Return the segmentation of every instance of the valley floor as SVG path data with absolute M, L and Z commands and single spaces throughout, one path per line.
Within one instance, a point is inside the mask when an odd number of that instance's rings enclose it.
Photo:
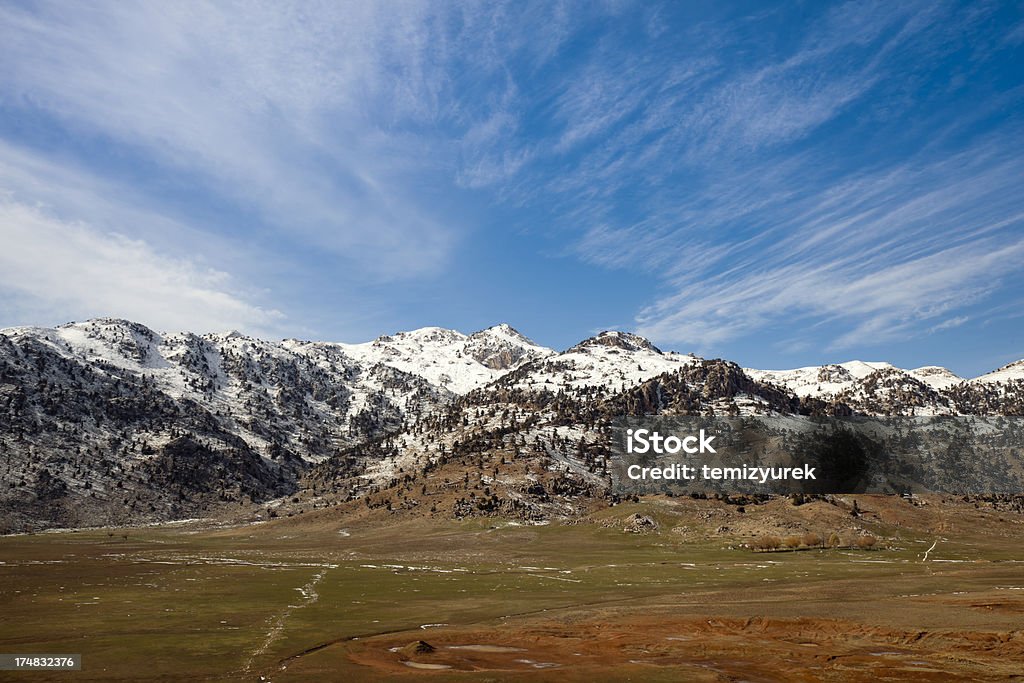
M 12 680 L 428 680 L 694 680 L 698 681 L 1021 680 L 1024 673 L 1024 514 L 947 498 L 926 499 L 923 506 L 893 497 L 864 497 L 857 528 L 880 539 L 873 549 L 838 548 L 756 553 L 743 546 L 758 532 L 779 528 L 826 533 L 848 523 L 844 511 L 821 502 L 796 507 L 781 499 L 742 512 L 718 502 L 659 498 L 603 509 L 575 523 L 536 525 L 493 519 L 452 520 L 359 515 L 331 509 L 261 524 L 223 527 L 208 523 L 119 530 L 70 531 L 0 537 L 0 653 L 81 653 L 81 673 L 0 674 Z M 659 527 L 648 533 L 624 533 L 624 520 L 637 513 L 650 517 Z

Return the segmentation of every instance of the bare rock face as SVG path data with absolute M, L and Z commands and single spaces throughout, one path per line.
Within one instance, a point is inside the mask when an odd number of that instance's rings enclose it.
M 658 354 L 663 353 L 647 339 L 635 334 L 616 331 L 604 331 L 597 335 L 587 339 L 573 347 L 570 351 L 582 351 L 590 347 L 601 346 L 619 349 L 627 351 L 637 351 L 642 350 L 651 351 Z
M 504 370 L 514 367 L 521 358 L 523 354 L 512 349 L 499 349 L 499 350 L 479 352 L 473 354 L 473 358 L 485 366 L 492 369 L 499 370 Z
M 623 530 L 626 533 L 647 533 L 657 531 L 659 527 L 658 523 L 653 518 L 637 513 L 635 513 L 626 519 L 626 525 Z
M 825 383 L 835 383 L 852 382 L 854 379 L 851 373 L 845 368 L 839 365 L 832 364 L 823 366 L 818 371 L 817 381 Z
M 471 334 L 465 345 L 465 353 L 483 365 L 494 370 L 511 370 L 528 361 L 547 355 L 549 351 L 539 346 L 510 326 L 505 323 Z

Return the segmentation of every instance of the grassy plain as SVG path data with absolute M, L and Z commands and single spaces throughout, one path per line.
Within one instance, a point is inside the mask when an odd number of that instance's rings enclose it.
M 0 673 L 12 680 L 443 680 L 751 680 L 1024 680 L 1024 516 L 947 499 L 916 506 L 897 498 L 865 497 L 855 530 L 880 538 L 872 551 L 842 548 L 756 553 L 741 546 L 763 530 L 839 530 L 848 537 L 854 528 L 843 510 L 821 503 L 794 507 L 782 499 L 741 512 L 712 500 L 656 499 L 601 510 L 579 523 L 532 526 L 500 519 L 447 520 L 325 510 L 260 524 L 223 527 L 200 523 L 119 530 L 66 531 L 0 538 L 0 653 L 81 653 L 82 672 Z M 624 534 L 622 519 L 638 512 L 658 521 L 657 532 Z M 434 651 L 416 652 L 420 640 Z

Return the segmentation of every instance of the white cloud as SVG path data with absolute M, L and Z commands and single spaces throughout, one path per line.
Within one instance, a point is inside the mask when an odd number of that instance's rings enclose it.
M 116 234 L 99 232 L 86 224 L 64 222 L 41 209 L 0 198 L 0 282 L 9 315 L 17 315 L 19 322 L 30 320 L 44 325 L 97 316 L 114 316 L 140 321 L 158 329 L 203 331 L 237 329 L 256 334 L 272 334 L 284 316 L 254 304 L 240 294 L 228 274 L 157 254 L 146 242 Z

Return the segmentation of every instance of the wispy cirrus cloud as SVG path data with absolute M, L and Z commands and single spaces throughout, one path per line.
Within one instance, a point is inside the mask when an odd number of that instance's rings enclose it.
M 550 199 L 563 222 L 581 231 L 571 252 L 591 263 L 653 275 L 661 281 L 660 294 L 636 316 L 637 330 L 659 341 L 708 348 L 781 324 L 799 325 L 833 349 L 905 339 L 955 327 L 966 309 L 1014 282 L 1021 260 L 1021 122 L 1005 121 L 992 128 L 981 123 L 1021 104 L 1020 88 L 949 115 L 941 93 L 962 86 L 964 79 L 929 70 L 958 49 L 974 53 L 967 69 L 984 70 L 1005 45 L 998 31 L 983 41 L 965 42 L 992 18 L 983 6 L 966 13 L 941 3 L 870 7 L 856 3 L 833 6 L 799 38 L 752 59 L 729 62 L 730 56 L 760 49 L 736 33 L 743 22 L 699 27 L 718 48 L 709 55 L 683 45 L 673 61 L 595 57 L 578 83 L 556 98 L 565 127 L 552 141 L 551 154 L 573 150 L 572 165 L 552 163 Z
M 691 248 L 674 251 L 681 263 L 665 283 L 669 293 L 644 310 L 637 319 L 641 332 L 673 342 L 714 344 L 783 321 L 807 328 L 825 320 L 839 331 L 828 345 L 833 349 L 888 341 L 954 327 L 946 322 L 963 318 L 962 312 L 1000 287 L 1005 279 L 1017 276 L 1024 257 L 1024 209 L 1017 196 L 1021 175 L 1017 149 L 1001 137 L 952 157 L 921 165 L 906 163 L 828 185 L 805 197 L 792 197 L 760 207 L 758 219 L 765 224 L 759 231 L 710 250 Z M 651 251 L 664 251 L 664 239 L 643 247 Z M 788 176 L 775 181 L 789 186 L 797 180 Z M 686 268 L 690 262 L 705 263 L 703 268 Z
M 93 236 L 145 244 L 159 262 L 230 274 L 230 286 L 199 277 L 203 287 L 237 297 L 258 321 L 263 310 L 285 307 L 251 294 L 255 282 L 279 292 L 306 278 L 310 286 L 294 291 L 323 317 L 343 317 L 329 308 L 370 311 L 407 305 L 422 286 L 432 314 L 488 306 L 486 294 L 443 284 L 449 274 L 472 273 L 466 257 L 516 258 L 557 285 L 560 267 L 587 281 L 599 308 L 605 272 L 637 273 L 654 284 L 634 306 L 636 327 L 660 342 L 709 346 L 763 333 L 781 320 L 798 321 L 822 347 L 939 333 L 981 313 L 963 310 L 1009 290 L 1018 256 L 1024 84 L 1006 68 L 1021 44 L 1019 17 L 999 4 L 849 2 L 788 6 L 586 3 L 332 3 L 19 4 L 0 7 L 0 140 L 0 183 L 27 219 L 35 209 L 64 225 L 84 224 Z M 560 328 L 559 303 L 537 284 L 537 316 Z M 491 248 L 482 227 L 502 232 Z M 618 310 L 591 319 L 625 318 L 630 312 Z M 555 252 L 591 268 L 543 256 Z

